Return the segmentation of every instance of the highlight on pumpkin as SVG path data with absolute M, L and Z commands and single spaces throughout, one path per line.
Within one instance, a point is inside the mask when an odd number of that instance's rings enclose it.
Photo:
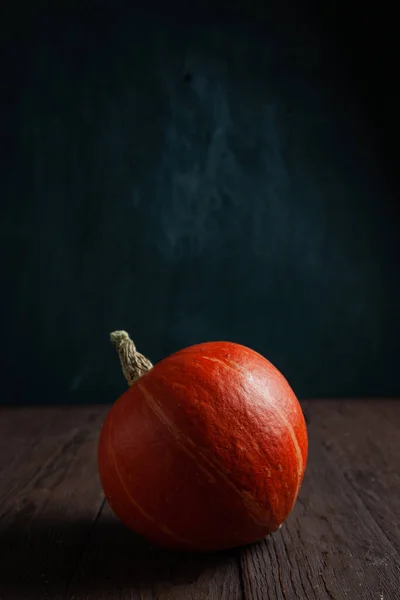
M 110 338 L 118 353 L 128 388 L 109 410 L 99 438 L 98 461 L 100 478 L 106 498 L 117 517 L 128 527 L 158 545 L 189 550 L 218 550 L 255 542 L 278 530 L 290 513 L 297 499 L 306 468 L 308 441 L 306 425 L 299 402 L 286 379 L 267 359 L 247 347 L 232 342 L 209 342 L 195 345 L 176 352 L 154 365 L 139 352 L 126 331 L 114 331 Z

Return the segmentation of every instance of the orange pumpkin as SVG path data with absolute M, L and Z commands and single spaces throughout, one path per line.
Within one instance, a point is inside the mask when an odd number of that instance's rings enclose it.
M 157 544 L 169 547 L 192 550 L 217 550 L 254 542 L 277 530 L 290 513 L 296 501 L 305 471 L 308 446 L 307 430 L 299 402 L 283 375 L 266 359 L 249 348 L 230 342 L 210 342 L 189 347 L 166 358 L 154 366 L 137 351 L 126 332 L 114 332 L 112 338 L 118 349 L 124 371 L 130 386 L 110 409 L 100 435 L 98 450 L 99 473 L 105 495 L 112 509 L 125 525 Z

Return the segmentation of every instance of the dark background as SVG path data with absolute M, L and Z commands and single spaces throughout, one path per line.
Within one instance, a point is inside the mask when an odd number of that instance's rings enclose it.
M 129 11 L 114 3 L 63 5 L 56 12 L 39 3 L 34 9 L 17 8 L 2 21 L 2 86 L 1 250 L 3 259 L 3 334 L 2 403 L 112 402 L 125 387 L 118 360 L 107 338 L 111 329 L 128 329 L 141 351 L 154 361 L 187 345 L 207 340 L 226 339 L 246 344 L 268 357 L 286 376 L 299 397 L 399 395 L 398 367 L 399 305 L 396 155 L 392 149 L 397 111 L 394 95 L 396 80 L 389 25 L 394 15 L 369 13 L 366 5 L 350 14 L 348 5 L 260 6 L 250 1 L 224 10 L 193 4 L 160 8 L 149 2 Z

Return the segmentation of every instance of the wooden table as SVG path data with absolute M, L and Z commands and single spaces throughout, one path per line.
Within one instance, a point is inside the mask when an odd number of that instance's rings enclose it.
M 196 599 L 229 600 L 243 599 L 272 600 L 400 600 L 400 401 L 349 401 L 311 401 L 303 403 L 309 425 L 310 447 L 308 468 L 299 499 L 292 514 L 279 532 L 256 545 L 228 552 L 204 555 L 179 554 L 154 548 L 123 527 L 111 513 L 102 495 L 96 469 L 96 442 L 107 406 L 0 409 L 0 600 L 70 600 L 152 600 Z

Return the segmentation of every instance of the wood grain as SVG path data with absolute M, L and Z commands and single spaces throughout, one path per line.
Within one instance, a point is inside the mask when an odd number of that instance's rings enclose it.
M 306 475 L 299 499 L 292 514 L 279 532 L 256 545 L 228 552 L 209 554 L 187 554 L 166 551 L 152 546 L 122 526 L 112 514 L 104 500 L 97 475 L 96 454 L 97 437 L 107 409 L 103 406 L 13 409 L 0 409 L 0 600 L 126 600 L 276 600 L 398 600 L 400 585 L 400 479 L 398 469 L 400 462 L 400 401 L 349 400 L 345 401 L 311 401 L 304 403 L 310 436 L 310 453 Z

